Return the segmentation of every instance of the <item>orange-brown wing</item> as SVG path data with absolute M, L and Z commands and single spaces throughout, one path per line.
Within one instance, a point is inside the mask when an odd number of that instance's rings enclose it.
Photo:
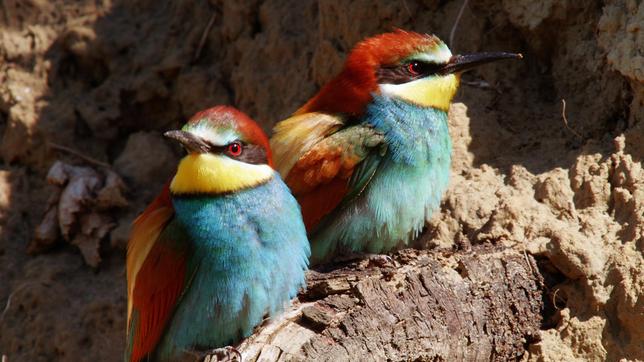
M 158 238 L 163 229 L 170 220 L 174 214 L 174 211 L 170 197 L 169 182 L 164 185 L 161 192 L 134 221 L 133 223 L 127 248 L 126 269 L 128 293 L 128 325 L 132 309 L 132 295 L 135 277 L 152 247 Z
M 340 119 L 335 123 L 328 122 L 325 129 L 316 128 L 317 133 L 295 132 L 296 126 L 302 130 L 311 128 L 312 123 L 320 127 L 320 113 L 297 115 L 285 122 L 293 122 L 289 129 L 283 124 L 278 124 L 275 135 L 272 140 L 272 145 L 276 145 L 278 149 L 287 149 L 289 152 L 274 152 L 276 163 L 287 184 L 300 203 L 304 221 L 308 231 L 312 230 L 321 220 L 341 203 L 347 196 L 364 187 L 365 178 L 355 179 L 354 175 L 356 168 L 360 167 L 365 157 L 382 146 L 383 136 L 371 127 L 363 125 L 352 126 L 340 129 L 339 123 L 344 121 Z M 283 142 L 290 137 L 293 141 Z M 297 122 L 291 121 L 298 116 Z M 333 119 L 339 118 L 330 116 L 324 115 Z
M 188 287 L 188 280 L 192 274 L 188 269 L 191 252 L 190 245 L 180 231 L 166 229 L 153 246 L 135 278 L 135 285 L 132 295 L 132 311 L 128 329 L 128 340 L 129 362 L 140 361 L 154 351 L 167 326 L 184 290 Z M 167 227 L 172 229 L 172 223 Z
M 300 204 L 303 218 L 307 231 L 311 231 L 325 215 L 332 211 L 343 199 L 348 189 L 348 181 L 356 165 L 352 160 L 344 159 L 342 149 L 322 141 L 299 159 L 288 174 L 285 181 Z
M 344 125 L 344 118 L 323 113 L 304 113 L 306 114 L 296 115 L 280 122 L 274 128 L 274 133 L 270 141 L 270 145 L 276 170 L 285 178 L 292 168 L 305 153 L 315 145 L 326 137 L 334 133 Z
M 167 324 L 182 293 L 186 289 L 190 273 L 188 269 L 188 260 L 191 254 L 191 245 L 186 235 L 178 224 L 172 222 L 174 212 L 169 197 L 169 190 L 165 189 L 135 221 L 129 243 L 127 262 L 128 290 L 128 312 L 126 360 L 132 362 L 142 360 L 154 350 Z

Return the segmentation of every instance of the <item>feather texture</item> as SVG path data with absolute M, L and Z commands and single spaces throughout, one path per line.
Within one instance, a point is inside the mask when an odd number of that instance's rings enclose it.
M 320 140 L 307 150 L 297 161 L 289 171 L 286 181 L 302 207 L 303 218 L 308 231 L 312 231 L 323 217 L 333 210 L 344 198 L 347 192 L 352 191 L 349 187 L 349 182 L 357 165 L 371 152 L 378 149 L 383 140 L 383 136 L 372 127 L 360 125 L 345 128 L 332 134 Z M 307 123 L 308 119 L 301 119 L 300 123 Z
M 134 223 L 128 247 L 127 266 L 128 290 L 128 319 L 125 360 L 129 362 L 194 360 L 201 353 L 236 342 L 250 334 L 266 315 L 276 315 L 303 286 L 310 253 L 310 247 L 297 202 L 277 173 L 273 170 L 268 140 L 259 127 L 244 114 L 232 108 L 219 106 L 196 114 L 181 131 L 169 132 L 168 136 L 182 143 L 189 153 L 181 162 L 173 179 Z
M 430 52 L 444 45 L 438 38 L 432 35 L 404 31 L 399 29 L 392 32 L 378 35 L 361 41 L 353 48 L 346 61 L 341 73 L 326 84 L 319 92 L 295 113 L 302 114 L 312 112 L 320 112 L 330 114 L 342 114 L 350 116 L 359 116 L 363 114 L 367 105 L 372 99 L 372 94 L 379 92 L 375 70 L 382 65 L 393 65 L 411 55 L 421 53 Z
M 351 50 L 342 71 L 296 112 L 294 117 L 277 124 L 272 142 L 281 151 L 276 153 L 276 165 L 300 203 L 312 246 L 311 264 L 324 262 L 337 253 L 352 251 L 384 252 L 405 244 L 420 233 L 426 220 L 439 205 L 441 197 L 447 186 L 450 166 L 451 143 L 447 126 L 447 110 L 458 86 L 458 77 L 452 74 L 432 73 L 413 73 L 407 68 L 420 61 L 431 69 L 439 69 L 453 58 L 445 43 L 432 35 L 397 30 L 362 40 Z M 341 122 L 325 128 L 316 129 L 316 120 L 323 116 Z M 392 81 L 391 72 L 406 75 L 397 81 Z
M 305 152 L 320 141 L 325 137 L 333 133 L 345 124 L 342 117 L 321 113 L 312 112 L 291 117 L 277 124 L 274 129 L 274 134 L 270 141 L 270 145 L 276 159 L 275 168 L 283 175 L 287 175 L 295 164 Z
M 192 251 L 192 246 L 182 226 L 174 220 L 168 224 L 152 247 L 135 278 L 136 285 L 131 297 L 132 305 L 132 312 L 128 329 L 129 338 L 127 352 L 127 361 L 139 361 L 147 355 L 152 353 L 172 316 L 175 307 L 187 285 L 187 281 L 192 273 L 187 270 L 187 263 Z
M 277 174 L 274 179 L 261 186 L 218 197 L 174 197 L 174 202 L 178 223 L 191 226 L 185 230 L 195 246 L 194 256 L 189 262 L 188 268 L 197 270 L 175 311 L 171 322 L 161 340 L 155 353 L 155 359 L 162 361 L 173 361 L 179 359 L 184 350 L 205 349 L 225 346 L 251 334 L 254 327 L 260 323 L 266 314 L 276 315 L 305 284 L 304 272 L 307 268 L 310 251 L 297 203 Z
M 185 285 L 186 263 L 188 244 L 185 239 L 185 235 L 169 232 L 174 212 L 167 183 L 162 191 L 134 222 L 128 246 L 127 263 L 128 305 L 128 336 L 126 354 L 126 361 L 139 361 L 153 350 L 161 335 L 171 315 L 174 306 Z M 167 270 L 176 271 L 165 278 L 158 278 Z
M 310 254 L 310 247 L 297 203 L 279 176 L 274 172 L 274 177 L 265 184 L 227 195 L 172 196 L 175 213 L 154 242 L 134 279 L 135 285 L 130 298 L 132 305 L 128 326 L 126 361 L 139 361 L 149 358 L 156 361 L 179 361 L 188 354 L 225 346 L 251 334 L 253 329 L 267 314 L 272 316 L 281 311 L 305 284 L 304 277 Z
M 388 96 L 373 95 L 372 101 L 367 107 L 358 124 L 342 128 L 320 140 L 307 149 L 289 171 L 286 180 L 300 203 L 312 246 L 312 263 L 322 262 L 338 252 L 354 251 L 383 252 L 407 243 L 421 231 L 426 220 L 439 205 L 441 197 L 448 185 L 451 154 L 451 144 L 447 124 L 447 113 L 440 109 L 420 107 Z M 305 115 L 301 115 L 298 122 L 307 122 Z
M 163 229 L 174 213 L 170 198 L 169 183 L 166 183 L 160 193 L 133 223 L 128 246 L 126 263 L 127 277 L 128 303 L 128 324 L 129 326 L 132 310 L 132 299 L 136 277 L 150 250 L 158 238 Z

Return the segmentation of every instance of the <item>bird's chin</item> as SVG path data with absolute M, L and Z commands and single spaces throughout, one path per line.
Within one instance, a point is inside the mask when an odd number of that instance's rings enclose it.
M 450 74 L 442 76 L 432 76 L 419 79 L 409 82 L 401 84 L 380 84 L 380 93 L 385 96 L 400 99 L 406 102 L 422 107 L 428 107 L 448 111 L 451 102 L 459 86 L 459 76 L 454 74 Z

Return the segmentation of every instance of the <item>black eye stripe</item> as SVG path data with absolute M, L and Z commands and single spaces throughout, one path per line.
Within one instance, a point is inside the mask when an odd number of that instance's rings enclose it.
M 444 67 L 444 64 L 415 60 L 412 60 L 400 64 L 380 67 L 376 72 L 377 82 L 380 84 L 400 84 L 408 82 L 434 74 L 439 74 L 440 70 Z
M 266 164 L 268 163 L 266 151 L 261 147 L 257 145 L 250 144 L 245 146 L 244 150 L 240 156 L 236 158 L 243 162 L 254 164 Z
M 409 68 L 413 68 L 416 72 L 423 75 L 428 75 L 435 74 L 444 66 L 441 64 L 433 63 L 418 61 L 411 61 L 413 62 L 407 63 Z
M 266 151 L 260 146 L 253 144 L 249 144 L 238 140 L 222 146 L 214 145 L 207 141 L 209 148 L 208 152 L 215 154 L 223 154 L 235 159 L 246 163 L 255 164 L 267 164 L 268 162 Z M 229 146 L 234 143 L 238 143 L 242 146 L 242 151 L 240 155 L 235 157 L 229 153 Z

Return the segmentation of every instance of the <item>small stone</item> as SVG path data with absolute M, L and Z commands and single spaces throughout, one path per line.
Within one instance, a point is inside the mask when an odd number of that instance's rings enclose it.
M 133 134 L 129 137 L 124 150 L 116 160 L 114 164 L 115 168 L 119 173 L 140 186 L 147 186 L 161 184 L 168 180 L 176 168 L 177 162 L 177 158 L 170 147 L 160 135 L 150 132 L 139 132 Z

